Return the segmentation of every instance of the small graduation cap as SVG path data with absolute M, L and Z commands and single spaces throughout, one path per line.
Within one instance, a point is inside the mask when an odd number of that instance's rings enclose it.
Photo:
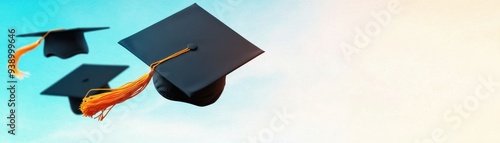
M 101 116 L 103 112 L 109 112 L 110 108 L 117 104 L 135 96 L 144 89 L 152 78 L 158 92 L 164 97 L 171 100 L 183 102 L 199 106 L 205 106 L 214 103 L 220 96 L 224 88 L 226 75 L 264 52 L 234 31 L 196 4 L 194 4 L 118 42 L 150 67 L 150 71 L 138 79 L 106 93 L 86 97 L 82 103 L 81 108 L 83 115 L 91 117 L 96 113 L 101 112 L 97 120 L 101 120 L 106 116 Z
M 50 34 L 45 37 L 44 50 L 44 54 L 46 57 L 55 56 L 60 57 L 58 58 L 66 59 L 80 53 L 88 53 L 88 46 L 85 39 L 84 34 L 86 32 L 96 31 L 98 30 L 109 29 L 109 27 L 94 27 L 90 28 L 78 28 L 63 30 L 48 31 L 18 35 L 17 37 L 42 37 L 46 34 L 50 32 Z
M 99 65 L 87 64 L 83 64 L 71 72 L 51 86 L 40 94 L 49 95 L 66 96 L 69 98 L 71 109 L 75 114 L 82 114 L 79 108 L 82 100 L 89 91 L 89 89 L 98 88 L 109 88 L 108 82 L 110 81 L 126 69 L 128 68 L 128 66 L 112 65 Z M 104 90 L 100 90 L 89 94 L 96 94 L 107 92 Z
M 23 79 L 24 75 L 29 75 L 28 73 L 21 71 L 17 68 L 18 64 L 19 58 L 26 53 L 34 49 L 40 44 L 42 40 L 46 39 L 44 46 L 44 53 L 45 57 L 56 56 L 60 58 L 65 59 L 69 58 L 77 54 L 84 53 L 88 53 L 88 47 L 84 35 L 85 32 L 97 31 L 98 30 L 108 29 L 110 27 L 94 27 L 90 28 L 85 28 L 63 29 L 56 29 L 43 32 L 32 33 L 26 34 L 17 35 L 17 37 L 42 37 L 35 42 L 26 46 L 20 48 L 16 51 L 14 55 L 15 61 L 14 75 L 19 79 Z

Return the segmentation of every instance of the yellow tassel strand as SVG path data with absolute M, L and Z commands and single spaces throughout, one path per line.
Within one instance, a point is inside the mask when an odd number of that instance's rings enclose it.
M 54 31 L 65 30 L 63 29 L 53 29 L 55 30 L 51 30 L 44 34 L 43 36 L 33 43 L 30 44 L 22 47 L 15 51 L 14 56 L 14 69 L 13 67 L 15 77 L 22 80 L 25 77 L 29 76 L 29 72 L 25 72 L 18 69 L 19 58 L 28 52 L 36 48 L 46 36 L 48 36 L 49 33 Z
M 166 61 L 188 52 L 191 50 L 188 48 L 184 48 L 186 49 L 181 50 L 163 59 L 153 63 L 150 66 L 150 71 L 142 76 L 136 80 L 125 84 L 117 88 L 100 88 L 90 89 L 85 96 L 80 106 L 80 109 L 85 117 L 92 117 L 97 114 L 98 114 L 96 118 L 100 121 L 104 119 L 112 108 L 116 105 L 136 96 L 138 94 L 144 90 L 149 83 L 154 73 L 155 68 L 162 63 Z M 90 96 L 88 94 L 93 91 L 110 91 Z

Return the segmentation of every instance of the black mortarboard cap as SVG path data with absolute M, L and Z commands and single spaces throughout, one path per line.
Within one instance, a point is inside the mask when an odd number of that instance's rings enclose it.
M 65 59 L 69 58 L 77 54 L 83 53 L 88 54 L 88 48 L 87 43 L 85 39 L 84 34 L 86 32 L 96 31 L 97 30 L 107 29 L 110 27 L 94 27 L 92 28 L 78 28 L 63 30 L 58 30 L 50 32 L 45 38 L 44 49 L 44 53 L 45 57 L 56 56 L 60 58 Z M 41 32 L 17 35 L 17 37 L 41 37 L 49 31 L 45 31 Z
M 159 93 L 166 98 L 171 100 L 184 102 L 200 106 L 205 106 L 214 103 L 219 97 L 224 89 L 225 81 L 225 76 L 242 65 L 264 52 L 234 31 L 202 8 L 196 4 L 190 6 L 118 42 L 144 62 L 149 65 L 187 47 L 193 50 L 187 53 L 162 63 L 156 68 L 153 78 L 155 86 Z
M 108 82 L 125 70 L 129 66 L 113 65 L 99 65 L 87 64 L 83 64 L 71 72 L 41 93 L 47 95 L 68 96 L 69 98 L 71 109 L 75 114 L 79 114 L 83 113 L 79 110 L 79 107 L 82 102 L 82 100 L 90 89 L 97 88 L 109 88 Z M 90 93 L 89 95 L 97 94 L 103 92 L 96 92 L 94 93 Z

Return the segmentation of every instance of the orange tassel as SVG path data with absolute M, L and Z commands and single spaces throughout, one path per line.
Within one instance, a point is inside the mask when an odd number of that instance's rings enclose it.
M 28 77 L 29 76 L 29 72 L 25 72 L 18 69 L 18 65 L 20 57 L 26 53 L 36 48 L 46 36 L 48 36 L 49 33 L 53 31 L 63 30 L 65 29 L 55 29 L 49 31 L 36 41 L 33 43 L 22 47 L 15 51 L 14 56 L 14 76 L 17 78 L 22 80 L 24 77 Z
M 136 80 L 125 84 L 117 88 L 112 89 L 110 88 L 100 88 L 90 89 L 87 93 L 82 102 L 80 106 L 80 109 L 85 117 L 92 117 L 97 114 L 98 114 L 96 118 L 100 121 L 104 119 L 112 108 L 116 105 L 136 96 L 138 94 L 144 90 L 149 83 L 154 73 L 154 69 L 160 64 L 168 60 L 176 57 L 190 51 L 189 47 L 184 49 L 169 56 L 159 61 L 155 62 L 150 65 L 150 71 L 142 76 Z M 88 95 L 92 91 L 110 91 L 90 96 Z

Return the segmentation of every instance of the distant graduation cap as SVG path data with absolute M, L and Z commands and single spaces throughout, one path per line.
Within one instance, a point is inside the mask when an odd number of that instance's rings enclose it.
M 68 74 L 51 86 L 41 93 L 42 94 L 47 95 L 66 96 L 69 98 L 71 110 L 76 114 L 82 114 L 79 108 L 82 100 L 90 89 L 97 88 L 109 88 L 108 82 L 110 81 L 126 69 L 128 68 L 128 66 L 114 65 L 99 65 L 87 64 L 83 64 Z M 107 91 L 98 91 L 90 94 L 94 94 L 103 93 Z
M 107 96 L 123 96 L 132 97 L 146 86 L 151 78 L 153 78 L 156 89 L 162 96 L 168 99 L 187 103 L 199 106 L 204 106 L 212 104 L 219 98 L 223 91 L 225 84 L 226 75 L 264 52 L 224 24 L 202 8 L 196 4 L 194 4 L 118 42 L 151 68 L 149 73 L 144 75 L 133 83 L 141 86 L 136 86 L 134 90 L 118 88 L 117 94 Z M 104 112 L 109 111 L 109 108 L 98 107 L 88 107 L 91 109 L 84 109 L 85 104 L 95 104 L 103 100 L 95 100 L 91 101 L 92 95 L 88 100 L 84 100 L 81 108 L 85 116 L 93 116 L 97 111 Z M 129 90 L 130 95 L 122 94 L 124 90 Z M 105 118 L 100 115 L 99 120 Z M 107 106 L 114 106 L 113 103 Z
M 51 31 L 45 38 L 44 49 L 44 53 L 45 57 L 56 56 L 60 58 L 65 59 L 69 58 L 77 54 L 83 53 L 87 54 L 89 50 L 88 51 L 88 46 L 84 36 L 85 32 L 97 31 L 98 30 L 109 29 L 109 27 L 92 27 L 90 28 L 78 28 L 63 30 L 65 29 Z M 17 37 L 42 37 L 50 31 L 45 31 L 41 32 L 17 35 Z
M 45 57 L 56 56 L 60 58 L 65 59 L 69 58 L 77 54 L 84 53 L 88 53 L 88 46 L 85 39 L 84 34 L 86 32 L 108 29 L 110 27 L 93 27 L 91 28 L 85 28 L 63 29 L 55 29 L 47 31 L 34 33 L 24 34 L 17 35 L 17 37 L 41 37 L 35 42 L 31 44 L 22 47 L 15 51 L 13 59 L 11 60 L 15 60 L 13 68 L 9 66 L 10 69 L 14 70 L 14 76 L 19 79 L 23 79 L 25 75 L 29 75 L 29 73 L 21 71 L 18 67 L 19 60 L 21 56 L 34 49 L 42 42 L 42 40 L 46 39 L 44 47 L 44 53 Z

